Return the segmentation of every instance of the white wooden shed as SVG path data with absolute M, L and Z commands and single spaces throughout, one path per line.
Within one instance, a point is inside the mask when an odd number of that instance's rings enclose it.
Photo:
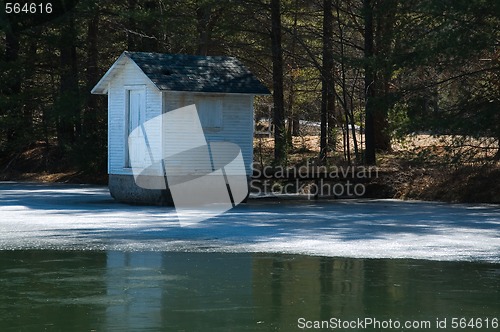
M 251 176 L 253 156 L 253 100 L 255 95 L 269 94 L 269 90 L 235 58 L 222 56 L 200 56 L 135 52 L 123 52 L 92 90 L 92 94 L 108 94 L 108 160 L 109 188 L 112 196 L 119 201 L 143 204 L 173 204 L 168 189 L 143 189 L 134 182 L 133 172 L 134 158 L 142 159 L 141 152 L 130 155 L 128 151 L 129 137 L 137 127 L 154 118 L 185 106 L 195 104 L 203 131 L 208 142 L 232 142 L 240 147 L 248 177 Z M 160 124 L 157 129 L 157 135 L 149 135 L 152 145 L 164 149 L 160 142 L 163 128 Z M 162 174 L 153 174 L 151 181 L 156 181 L 154 177 Z

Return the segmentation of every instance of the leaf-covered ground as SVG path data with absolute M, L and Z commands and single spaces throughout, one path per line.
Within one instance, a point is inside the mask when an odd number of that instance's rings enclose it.
M 393 151 L 378 155 L 379 177 L 371 182 L 367 187 L 367 196 L 374 198 L 388 198 L 459 202 L 500 203 L 500 163 L 493 158 L 498 148 L 498 144 L 495 140 L 481 139 L 470 139 L 464 140 L 447 136 L 436 137 L 428 135 L 415 135 L 393 144 Z M 21 153 L 11 156 L 4 156 L 0 161 L 0 180 L 29 181 L 51 183 L 57 182 L 72 183 L 107 184 L 106 169 L 92 167 L 88 168 L 75 166 L 61 158 L 57 148 L 40 143 L 30 147 Z M 287 167 L 299 167 L 315 161 L 318 155 L 319 137 L 311 135 L 293 137 L 293 146 L 289 149 Z M 258 165 L 272 165 L 273 139 L 268 137 L 254 139 L 254 162 Z M 338 137 L 339 144 L 328 160 L 330 166 L 348 166 L 343 153 L 342 138 Z M 356 164 L 354 156 L 351 163 Z M 360 143 L 362 138 L 358 136 Z

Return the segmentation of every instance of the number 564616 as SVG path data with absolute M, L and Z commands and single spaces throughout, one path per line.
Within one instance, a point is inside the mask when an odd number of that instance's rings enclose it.
M 22 13 L 29 14 L 41 14 L 45 13 L 48 14 L 52 13 L 53 8 L 52 7 L 52 3 L 44 3 L 46 4 L 40 3 L 23 3 L 25 4 L 17 3 L 13 3 L 9 2 L 5 4 L 5 13 L 10 14 L 18 14 Z

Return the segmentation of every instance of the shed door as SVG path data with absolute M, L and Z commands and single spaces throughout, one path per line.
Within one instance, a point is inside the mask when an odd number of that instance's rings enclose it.
M 136 89 L 132 90 L 127 90 L 128 97 L 127 114 L 128 119 L 127 128 L 127 136 L 126 140 L 127 144 L 126 152 L 127 150 L 126 167 L 130 167 L 132 164 L 138 166 L 145 166 L 147 153 L 146 149 L 142 148 L 135 148 L 144 146 L 144 132 L 140 127 L 145 121 L 145 105 L 144 101 L 145 93 L 144 89 Z M 128 142 L 133 148 L 129 149 Z

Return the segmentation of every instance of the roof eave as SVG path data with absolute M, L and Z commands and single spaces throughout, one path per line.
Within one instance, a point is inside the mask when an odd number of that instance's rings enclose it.
M 127 57 L 142 73 L 142 71 L 139 66 L 129 57 L 128 52 L 124 51 L 107 71 L 93 88 L 91 91 L 92 94 L 107 94 L 108 92 L 109 83 L 115 74 L 115 72 L 125 65 Z
M 204 91 L 184 90 L 183 90 L 161 89 L 158 89 L 162 92 L 184 93 L 207 94 L 220 94 L 245 95 L 249 95 L 262 96 L 269 95 L 272 93 L 258 92 L 251 92 L 253 91 L 248 92 L 244 92 L 236 91 L 237 92 L 231 91 Z
M 259 92 L 255 93 L 254 94 L 254 95 L 261 96 L 271 95 L 272 94 L 268 88 L 263 85 L 262 86 L 264 91 Z
M 107 71 L 101 78 L 91 91 L 92 94 L 107 94 L 108 90 L 108 84 L 110 80 L 114 74 L 114 72 L 117 68 L 117 67 L 121 66 L 124 61 L 125 56 L 126 58 L 126 54 L 124 51 L 119 57 Z

